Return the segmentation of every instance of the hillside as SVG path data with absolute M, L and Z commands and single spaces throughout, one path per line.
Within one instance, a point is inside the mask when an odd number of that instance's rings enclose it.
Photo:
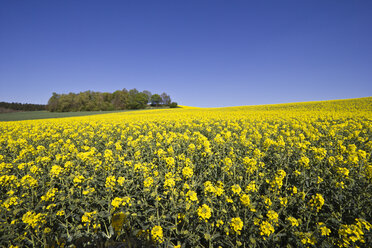
M 6 122 L 0 122 L 0 188 L 5 193 L 0 195 L 0 215 L 5 220 L 0 223 L 3 239 L 0 239 L 0 246 L 16 245 L 26 247 L 58 246 L 60 242 L 80 247 L 89 243 L 96 247 L 108 247 L 110 243 L 127 246 L 141 245 L 145 247 L 175 247 L 179 245 L 186 247 L 237 247 L 241 244 L 254 247 L 301 247 L 306 246 L 329 247 L 337 245 L 343 247 L 355 246 L 364 247 L 372 242 L 372 195 L 370 190 L 372 179 L 372 132 L 371 97 L 358 99 L 273 105 L 218 108 L 188 108 L 143 110 L 74 117 Z

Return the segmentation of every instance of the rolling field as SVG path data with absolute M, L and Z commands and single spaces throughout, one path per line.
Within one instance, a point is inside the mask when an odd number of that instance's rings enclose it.
M 220 108 L 184 108 L 134 111 L 69 118 L 0 122 L 0 247 L 114 247 L 123 244 L 127 247 L 356 247 L 370 247 L 372 243 L 372 97 L 356 99 L 318 102 Z
M 0 121 L 12 121 L 27 120 L 44 119 L 57 118 L 72 117 L 81 116 L 94 115 L 112 113 L 120 112 L 124 112 L 124 110 L 119 110 L 121 111 L 93 111 L 71 112 L 58 112 L 38 111 L 16 112 L 4 113 L 0 113 Z M 125 110 L 128 111 L 130 110 Z

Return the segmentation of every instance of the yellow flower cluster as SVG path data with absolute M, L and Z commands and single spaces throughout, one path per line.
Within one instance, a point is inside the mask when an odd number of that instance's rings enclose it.
M 50 172 L 50 176 L 53 177 L 58 178 L 63 172 L 63 168 L 61 166 L 57 165 L 53 165 L 51 168 Z
M 240 235 L 242 233 L 240 232 L 243 228 L 243 222 L 240 217 L 235 217 L 237 218 L 232 218 L 230 224 L 230 225 L 234 232 Z
M 197 212 L 200 219 L 207 221 L 211 216 L 211 209 L 208 205 L 204 204 L 198 208 Z
M 342 238 L 342 242 L 341 239 L 338 243 L 339 247 L 349 247 L 353 246 L 353 243 L 358 243 L 356 242 L 365 243 L 364 236 L 364 231 L 369 231 L 372 227 L 372 225 L 367 221 L 363 219 L 355 219 L 356 223 L 355 224 L 347 225 L 341 225 L 340 229 L 339 229 L 338 233 Z
M 0 123 L 0 192 L 0 228 L 7 236 L 0 240 L 0 247 L 19 246 L 50 247 L 64 242 L 77 243 L 81 240 L 131 240 L 130 234 L 152 246 L 182 247 L 319 246 L 364 247 L 370 241 L 371 233 L 370 214 L 372 193 L 368 190 L 372 181 L 372 98 L 336 101 L 223 108 L 186 108 L 130 111 L 82 117 Z
M 151 233 L 152 239 L 160 243 L 164 242 L 163 241 L 163 230 L 161 226 L 155 226 L 151 229 Z
M 89 225 L 89 224 L 97 213 L 97 211 L 92 211 L 94 212 L 85 212 L 81 219 L 81 220 L 84 224 L 85 225 Z
M 57 188 L 53 188 L 49 190 L 48 191 L 45 195 L 41 196 L 41 201 L 54 201 L 56 193 L 58 192 L 58 189 Z
M 291 216 L 289 216 L 288 218 L 287 216 L 287 220 L 291 223 L 291 226 L 299 226 L 299 223 L 297 219 Z
M 46 216 L 46 214 L 39 213 L 37 214 L 33 211 L 27 211 L 22 217 L 22 221 L 30 226 L 35 229 L 39 227 L 41 225 L 46 222 L 45 218 Z
M 331 232 L 332 231 L 328 228 L 326 226 L 323 222 L 321 222 L 317 223 L 317 224 L 321 232 L 321 235 L 324 236 L 329 236 L 329 235 Z
M 124 206 L 128 204 L 130 205 L 131 198 L 126 196 L 126 197 L 121 198 L 119 197 L 114 197 L 116 198 L 112 200 L 111 204 L 114 210 L 117 208 L 121 207 L 119 206 Z
M 322 195 L 317 193 L 317 194 L 312 196 L 311 201 L 310 199 L 309 204 L 311 207 L 316 209 L 316 211 L 320 211 L 325 202 L 323 197 Z
M 259 227 L 260 231 L 260 234 L 263 236 L 270 236 L 275 230 L 272 224 L 266 221 L 262 221 L 262 222 Z
M 149 188 L 153 185 L 154 181 L 152 177 L 147 177 L 144 181 L 144 186 L 145 188 Z
M 274 179 L 271 183 L 271 189 L 274 191 L 278 189 L 278 190 L 282 188 L 283 184 L 283 179 L 285 178 L 286 174 L 286 172 L 285 171 L 280 169 L 280 170 L 277 171 Z
M 114 190 L 114 189 L 116 185 L 116 180 L 115 176 L 108 176 L 106 179 L 105 186 L 107 189 Z

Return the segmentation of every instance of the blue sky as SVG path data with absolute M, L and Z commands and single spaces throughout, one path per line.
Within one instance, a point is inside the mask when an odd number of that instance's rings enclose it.
M 0 5 L 0 101 L 36 103 L 46 104 L 53 92 L 62 93 L 88 91 L 110 92 L 124 88 L 129 89 L 148 90 L 154 93 L 167 92 L 173 100 L 183 105 L 210 107 L 265 104 L 364 97 L 372 95 L 372 1 L 324 0 L 300 1 L 296 0 L 236 1 L 219 0 L 155 1 L 73 0 L 55 1 L 1 0 Z

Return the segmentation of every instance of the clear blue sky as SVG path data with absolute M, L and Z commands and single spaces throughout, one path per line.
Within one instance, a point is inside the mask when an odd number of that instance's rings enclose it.
M 0 101 L 36 103 L 46 104 L 53 92 L 62 93 L 88 91 L 112 92 L 121 88 L 147 90 L 156 93 L 167 92 L 174 100 L 183 105 L 206 107 L 248 105 L 363 97 L 372 96 L 372 0 L 313 0 L 231 1 L 211 0 L 157 1 L 69 0 L 58 1 L 50 0 L 0 0 Z

